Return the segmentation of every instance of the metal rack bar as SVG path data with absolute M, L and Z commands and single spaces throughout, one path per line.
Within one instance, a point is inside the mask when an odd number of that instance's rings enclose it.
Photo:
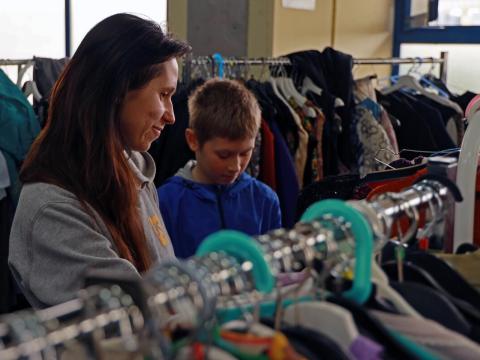
M 29 63 L 33 60 L 31 59 L 0 59 L 0 66 L 5 66 L 20 65 L 24 65 Z
M 419 57 L 399 58 L 401 57 L 383 58 L 353 58 L 353 65 L 385 65 L 396 66 L 404 64 L 439 64 L 440 70 L 440 79 L 446 84 L 447 74 L 448 52 L 441 52 L 440 58 L 428 57 L 423 58 Z M 286 57 L 268 58 L 244 58 L 226 57 L 224 60 L 224 65 L 229 66 L 234 66 L 243 65 L 247 66 L 264 65 L 287 65 L 291 64 L 290 60 Z M 190 57 L 185 60 L 184 64 L 190 75 L 191 65 L 208 65 L 211 69 L 213 75 L 215 72 L 216 65 L 212 57 L 206 56 L 201 56 L 199 57 Z
M 445 58 L 435 58 L 431 57 L 425 58 L 414 57 L 410 58 L 354 58 L 353 63 L 357 65 L 387 65 L 410 64 L 427 64 L 436 63 L 441 64 L 445 62 Z M 290 64 L 290 60 L 286 57 L 270 58 L 231 58 L 227 57 L 223 59 L 227 65 L 270 65 L 282 64 L 286 65 Z M 204 56 L 206 57 L 197 57 L 190 60 L 191 64 L 204 64 L 213 62 L 212 58 Z

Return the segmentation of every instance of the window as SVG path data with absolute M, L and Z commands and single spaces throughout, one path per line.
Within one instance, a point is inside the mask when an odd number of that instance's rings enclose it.
M 0 59 L 28 59 L 34 56 L 58 58 L 65 56 L 65 43 L 64 0 L 25 0 L 23 1 L 9 1 L 7 5 L 3 4 L 0 13 Z
M 438 8 L 438 19 L 430 23 L 430 25 L 437 26 L 476 26 L 480 25 L 480 0 L 440 0 Z
M 125 0 L 71 0 L 72 36 L 72 55 L 83 38 L 90 29 L 101 20 L 116 13 L 127 12 L 144 15 L 163 25 L 166 23 L 167 9 L 166 0 L 143 0 L 139 1 Z
M 460 93 L 467 89 L 476 92 L 480 91 L 480 83 L 476 80 L 480 78 L 480 67 L 471 64 L 477 64 L 480 59 L 480 0 L 395 0 L 395 15 L 393 56 L 408 57 L 440 57 L 440 51 L 448 51 L 447 84 L 451 90 Z M 394 73 L 405 73 L 411 68 L 407 65 L 394 69 Z M 422 65 L 421 71 L 426 72 L 432 70 L 438 74 L 438 66 L 432 69 L 430 65 Z M 432 4 L 436 6 L 429 8 Z
M 21 1 L 9 1 L 8 5 L 3 5 L 0 14 L 0 59 L 27 59 L 36 56 L 43 57 L 60 58 L 65 56 L 65 0 L 25 0 Z M 144 15 L 161 24 L 165 24 L 167 13 L 167 0 L 143 0 L 139 1 L 125 0 L 70 0 L 71 15 L 72 53 L 78 46 L 85 35 L 94 25 L 107 16 L 120 12 L 130 12 Z

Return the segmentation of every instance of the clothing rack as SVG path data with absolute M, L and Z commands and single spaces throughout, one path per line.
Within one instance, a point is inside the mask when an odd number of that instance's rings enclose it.
M 231 231 L 223 231 L 206 238 L 195 256 L 185 260 L 171 260 L 160 263 L 149 271 L 141 281 L 143 291 L 127 292 L 128 286 L 115 285 L 115 275 L 107 286 L 104 281 L 80 291 L 77 299 L 47 309 L 8 314 L 0 318 L 0 359 L 43 358 L 56 359 L 58 346 L 80 339 L 86 340 L 90 357 L 96 358 L 98 347 L 91 341 L 109 338 L 120 338 L 122 344 L 130 344 L 129 351 L 148 350 L 150 356 L 169 358 L 172 353 L 172 347 L 163 330 L 169 327 L 172 314 L 176 314 L 174 322 L 205 330 L 219 311 L 228 311 L 229 307 L 257 303 L 260 296 L 263 301 L 277 298 L 274 291 L 280 273 L 296 273 L 304 271 L 316 271 L 320 284 L 332 271 L 338 273 L 355 257 L 355 269 L 354 290 L 357 278 L 371 276 L 371 253 L 380 250 L 390 238 L 392 226 L 399 218 L 406 215 L 411 219 L 413 232 L 419 227 L 416 214 L 427 206 L 431 211 L 431 221 L 419 232 L 425 232 L 444 218 L 446 202 L 450 188 L 440 180 L 424 179 L 399 193 L 387 193 L 372 202 L 356 201 L 325 200 L 315 204 L 307 210 L 302 219 L 292 230 L 280 229 L 253 238 Z M 128 281 L 116 277 L 119 284 L 128 285 Z M 143 302 L 132 301 L 141 293 Z M 370 248 L 366 242 L 370 233 Z M 138 341 L 126 341 L 135 336 Z
M 23 77 L 28 69 L 30 67 L 34 65 L 34 59 L 0 59 L 0 66 L 17 66 L 17 81 L 16 85 L 20 87 L 22 86 L 22 81 Z
M 7 66 L 20 65 L 24 65 L 29 63 L 34 60 L 31 59 L 24 59 L 20 60 L 16 59 L 17 60 L 9 59 L 0 59 L 0 66 Z
M 398 57 L 386 58 L 353 58 L 353 65 L 391 65 L 412 64 L 416 64 L 420 65 L 425 64 L 440 64 L 440 79 L 444 82 L 446 82 L 448 59 L 448 52 L 441 52 L 440 58 L 428 57 L 416 57 L 402 58 Z M 229 66 L 246 65 L 244 66 L 267 65 L 289 65 L 290 61 L 287 57 L 267 58 L 247 58 L 225 57 L 220 60 L 220 63 Z M 211 66 L 212 75 L 216 73 L 215 70 L 219 63 L 218 58 L 207 56 L 201 56 L 187 58 L 184 63 L 187 72 L 191 71 L 190 65 L 196 65 Z

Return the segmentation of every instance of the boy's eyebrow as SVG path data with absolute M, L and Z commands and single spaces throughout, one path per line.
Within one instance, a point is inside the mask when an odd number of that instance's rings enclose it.
M 254 149 L 254 146 L 250 146 L 252 147 L 249 147 L 246 149 L 240 152 L 246 152 Z
M 219 153 L 234 153 L 236 152 L 228 149 L 217 149 L 216 152 Z M 253 146 L 246 149 L 242 149 L 239 153 L 242 153 L 250 151 L 254 149 L 254 146 Z

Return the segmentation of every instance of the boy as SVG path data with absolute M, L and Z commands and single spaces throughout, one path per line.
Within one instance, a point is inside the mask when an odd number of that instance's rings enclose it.
M 203 239 L 209 235 L 222 229 L 229 229 L 241 231 L 249 235 L 258 235 L 281 227 L 281 216 L 278 197 L 268 186 L 253 178 L 244 172 L 250 160 L 261 121 L 261 112 L 254 95 L 240 83 L 232 80 L 213 79 L 208 81 L 196 90 L 189 99 L 189 128 L 185 130 L 186 140 L 190 148 L 195 154 L 196 160 L 191 160 L 171 178 L 166 181 L 158 190 L 161 212 L 177 257 L 185 258 L 193 255 Z

